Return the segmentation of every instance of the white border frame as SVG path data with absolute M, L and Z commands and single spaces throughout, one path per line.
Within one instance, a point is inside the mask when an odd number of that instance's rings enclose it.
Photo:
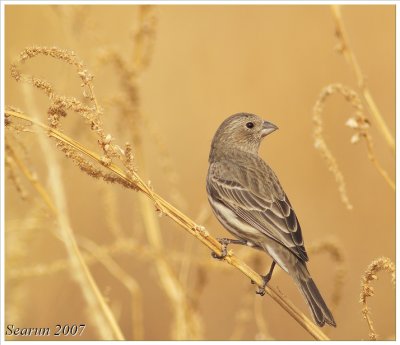
M 5 277 L 4 273 L 5 265 L 5 245 L 4 236 L 5 232 L 4 213 L 5 202 L 4 189 L 4 114 L 5 105 L 4 103 L 5 97 L 4 80 L 5 70 L 4 61 L 5 49 L 5 5 L 12 5 L 107 5 L 138 5 L 142 4 L 163 5 L 328 5 L 332 4 L 355 5 L 396 5 L 396 58 L 400 56 L 399 51 L 398 39 L 400 36 L 400 26 L 399 1 L 291 1 L 256 1 L 252 0 L 246 1 L 209 1 L 205 0 L 189 1 L 130 1 L 125 1 L 0 1 L 1 5 L 0 11 L 1 39 L 1 84 L 0 145 L 0 174 L 1 180 L 0 195 L 1 215 L 0 219 L 1 233 L 1 285 L 0 316 L 0 344 L 5 341 L 4 307 L 5 305 L 4 287 Z M 400 94 L 399 87 L 399 75 L 396 62 L 396 135 L 400 130 L 400 121 L 397 121 L 397 104 Z M 396 335 L 397 337 L 400 323 L 397 313 L 399 305 L 398 291 L 396 286 Z M 397 236 L 397 220 L 396 223 L 396 266 L 400 268 L 400 259 L 397 250 L 399 247 L 399 236 Z M 400 170 L 399 152 L 396 149 L 396 182 L 397 180 L 397 174 Z M 400 205 L 398 202 L 398 192 L 396 192 L 396 221 L 400 211 Z M 63 344 L 74 343 L 74 344 L 87 343 L 87 341 L 68 341 L 62 340 Z M 13 339 L 12 344 L 22 344 L 26 345 L 26 341 L 14 341 Z M 39 340 L 47 344 L 59 343 L 56 341 L 47 341 Z M 149 341 L 136 341 L 137 344 L 145 344 Z M 117 341 L 107 341 L 107 344 L 113 343 L 117 344 Z M 234 341 L 238 344 L 245 343 L 245 341 Z M 182 344 L 190 343 L 188 341 L 178 342 Z M 207 344 L 214 343 L 216 341 L 207 341 Z M 153 343 L 159 343 L 159 341 L 150 341 Z M 332 343 L 339 343 L 337 340 Z M 206 341 L 202 341 L 199 343 L 205 343 Z

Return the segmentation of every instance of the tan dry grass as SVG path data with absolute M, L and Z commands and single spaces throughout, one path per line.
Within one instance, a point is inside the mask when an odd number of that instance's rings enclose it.
M 390 149 L 394 150 L 395 146 L 395 141 L 375 102 L 367 85 L 365 75 L 362 71 L 355 54 L 351 47 L 341 12 L 341 5 L 334 5 L 331 6 L 333 17 L 335 21 L 336 29 L 335 34 L 339 41 L 337 48 L 336 46 L 337 51 L 344 55 L 347 61 L 351 66 L 356 77 L 358 85 L 362 92 L 370 113 L 371 113 L 378 125 L 379 130 L 385 139 Z
M 382 272 L 386 272 L 391 274 L 392 280 L 393 285 L 395 285 L 395 264 L 388 258 L 384 257 L 380 257 L 372 261 L 369 265 L 367 269 L 364 273 L 361 280 L 361 288 L 360 301 L 363 305 L 362 309 L 362 313 L 363 317 L 367 322 L 369 329 L 369 340 L 378 340 L 378 335 L 374 327 L 371 315 L 371 310 L 368 306 L 367 302 L 368 298 L 374 296 L 375 292 L 373 287 L 370 285 L 373 281 L 378 279 L 378 273 Z
M 341 6 L 334 4 L 331 8 L 335 24 L 335 34 L 339 41 L 336 50 L 344 55 L 354 72 L 362 98 L 360 97 L 358 93 L 349 87 L 339 83 L 331 84 L 323 88 L 313 108 L 314 134 L 314 143 L 315 147 L 326 161 L 329 169 L 333 174 L 338 185 L 340 196 L 342 201 L 350 211 L 353 207 L 349 199 L 343 174 L 340 170 L 337 162 L 326 142 L 323 135 L 323 126 L 322 115 L 326 101 L 330 96 L 336 93 L 341 94 L 354 110 L 355 114 L 346 120 L 346 126 L 352 128 L 355 132 L 349 141 L 353 144 L 357 143 L 362 139 L 366 142 L 367 154 L 370 161 L 391 188 L 395 191 L 395 184 L 379 161 L 375 153 L 371 135 L 369 133 L 370 122 L 364 110 L 363 101 L 367 104 L 368 110 L 375 120 L 382 135 L 386 141 L 390 149 L 394 149 L 395 145 L 393 137 L 388 128 L 377 106 L 367 85 L 365 76 L 352 49 L 350 44 L 341 12 Z
M 219 244 L 214 242 L 200 225 L 203 221 L 193 222 L 168 204 L 161 201 L 147 180 L 139 178 L 137 167 L 140 167 L 140 177 L 148 176 L 141 168 L 140 157 L 136 156 L 136 139 L 133 145 L 116 145 L 116 139 L 106 132 L 99 136 L 102 125 L 98 120 L 102 111 L 93 91 L 92 77 L 87 72 L 83 65 L 76 69 L 91 80 L 82 81 L 83 93 L 87 101 L 80 102 L 76 99 L 56 95 L 51 85 L 43 80 L 19 73 L 19 66 L 15 64 L 16 75 L 47 93 L 52 102 L 48 115 L 50 127 L 54 127 L 54 132 L 40 121 L 33 124 L 32 119 L 16 109 L 8 109 L 12 113 L 6 113 L 6 124 L 8 129 L 18 133 L 22 131 L 37 133 L 36 127 L 40 126 L 49 136 L 58 139 L 57 147 L 81 169 L 93 177 L 120 184 L 128 188 L 142 191 L 150 198 L 161 215 L 165 213 L 213 250 L 218 252 Z M 188 259 L 186 253 L 172 252 L 165 246 L 161 249 L 135 241 L 130 238 L 116 238 L 114 243 L 101 246 L 92 243 L 85 248 L 90 248 L 96 253 L 92 255 L 81 247 L 82 256 L 87 266 L 100 262 L 107 268 L 114 269 L 117 280 L 127 287 L 131 285 L 119 266 L 112 266 L 116 263 L 112 256 L 120 254 L 135 252 L 135 258 L 149 262 L 164 260 L 168 251 L 168 258 L 176 261 Z M 97 154 L 62 132 L 61 126 L 63 119 L 71 110 L 83 116 L 95 135 L 98 135 L 98 142 L 101 153 Z M 144 23 L 137 28 L 134 41 L 141 41 L 133 53 L 134 69 L 138 73 L 149 65 L 154 38 L 154 25 L 147 21 L 147 8 L 138 13 Z M 74 267 L 66 260 L 60 260 L 47 264 L 39 264 L 26 267 L 13 268 L 8 271 L 6 279 L 18 279 L 69 270 Z M 189 263 L 181 271 L 178 280 L 182 282 L 188 281 L 188 271 L 199 269 L 199 273 L 195 275 L 199 283 L 195 295 L 200 296 L 202 287 L 207 283 L 203 272 L 209 267 L 222 269 L 230 266 L 211 263 L 191 257 Z M 131 112 L 132 108 L 139 109 L 138 86 L 135 81 L 136 75 L 130 73 L 125 85 L 128 97 L 118 98 L 120 112 L 125 115 Z M 111 195 L 104 207 L 109 216 L 109 228 L 116 237 L 120 237 L 120 229 L 115 218 L 115 193 Z M 161 139 L 156 145 L 166 158 L 162 168 L 166 173 L 166 178 L 172 182 L 176 181 L 176 174 Z M 55 48 L 44 48 L 50 52 L 40 52 L 26 58 L 21 58 L 20 62 L 25 62 L 30 58 L 39 55 L 48 55 L 75 65 L 74 58 L 63 53 L 57 53 Z M 254 311 L 260 336 L 264 338 L 267 334 L 259 303 L 258 309 Z M 148 116 L 144 116 L 137 112 L 156 140 L 160 134 L 153 130 Z M 226 259 L 243 271 L 240 260 L 236 263 L 234 255 Z M 239 318 L 238 329 L 251 318 L 252 313 L 248 313 L 247 318 Z M 13 161 L 13 169 L 18 179 L 19 168 L 23 173 L 23 168 Z M 176 199 L 172 194 L 168 197 L 181 207 L 178 193 Z M 152 207 L 148 207 L 148 215 L 158 220 Z M 335 260 L 334 250 L 330 252 L 325 245 L 318 247 L 323 251 L 327 249 Z M 129 100 L 129 95 L 132 85 L 135 90 L 133 99 Z M 18 116 L 12 112 L 20 113 L 22 121 L 18 120 Z M 31 180 L 28 173 L 23 175 L 33 182 L 35 177 Z M 138 133 L 137 129 L 133 129 L 132 134 Z M 174 185 L 171 190 L 179 191 Z M 139 328 L 133 325 L 133 332 Z M 182 283 L 184 290 L 187 284 Z M 196 309 L 196 301 L 192 306 Z M 197 241 L 191 241 L 195 246 Z M 351 121 L 348 125 L 355 125 Z M 87 107 L 88 102 L 93 104 Z M 117 165 L 119 169 L 113 170 Z M 353 141 L 358 137 L 353 136 Z M 167 289 L 173 285 L 167 285 Z M 131 312 L 135 312 L 134 306 Z M 245 267 L 244 272 L 248 273 Z
M 74 233 L 68 217 L 68 209 L 66 201 L 61 169 L 58 164 L 53 151 L 47 147 L 46 139 L 42 136 L 39 136 L 39 141 L 40 147 L 46 158 L 48 170 L 48 178 L 50 190 L 49 196 L 44 189 L 37 189 L 49 205 L 54 205 L 54 208 L 50 208 L 56 222 L 57 234 L 61 239 L 65 245 L 71 265 L 71 277 L 76 280 L 81 288 L 82 293 L 87 303 L 89 316 L 97 326 L 97 329 L 101 337 L 106 340 L 112 339 L 125 340 L 112 312 L 105 300 L 84 260 L 78 247 Z M 29 88 L 24 87 L 24 93 L 26 101 L 35 117 L 39 117 L 40 115 L 37 109 Z
M 361 140 L 365 141 L 367 148 L 367 154 L 370 161 L 391 188 L 395 191 L 395 185 L 385 169 L 383 168 L 375 154 L 371 136 L 368 131 L 370 126 L 370 122 L 365 114 L 361 99 L 355 91 L 344 85 L 338 83 L 329 85 L 323 88 L 313 108 L 314 136 L 314 145 L 326 162 L 327 162 L 328 168 L 333 174 L 338 185 L 340 196 L 342 201 L 350 211 L 353 207 L 349 199 L 345 182 L 344 177 L 334 156 L 325 140 L 324 135 L 322 115 L 328 98 L 335 94 L 340 94 L 351 106 L 354 110 L 354 114 L 346 120 L 346 125 L 355 131 L 350 140 L 351 145 L 357 143 Z
M 106 167 L 113 172 L 116 178 L 105 178 L 109 182 L 114 181 L 132 189 L 136 189 L 142 192 L 153 201 L 156 209 L 173 220 L 210 249 L 218 254 L 221 254 L 221 247 L 219 242 L 204 229 L 171 205 L 165 200 L 149 189 L 136 172 L 133 173 L 134 178 L 130 178 L 126 172 L 111 162 Z M 265 291 L 301 325 L 305 329 L 315 338 L 322 340 L 327 338 L 317 326 L 300 312 L 296 307 L 278 292 L 271 288 L 266 286 Z M 22 114 L 10 111 L 6 111 L 7 116 L 10 116 L 27 121 L 47 131 L 48 135 L 70 146 L 81 153 L 84 154 L 102 164 L 102 157 L 79 144 L 67 136 L 48 126 L 42 124 Z M 263 286 L 263 282 L 261 276 L 255 272 L 231 252 L 230 251 L 224 261 L 225 261 L 239 270 L 259 286 Z M 94 177 L 100 177 L 92 174 L 90 170 L 88 174 Z
M 152 200 L 157 211 L 168 216 L 216 253 L 220 253 L 220 243 L 202 228 L 165 200 L 153 192 L 152 188 L 139 177 L 134 163 L 132 150 L 130 145 L 126 144 L 124 150 L 114 143 L 111 134 L 105 134 L 102 124 L 100 108 L 93 91 L 92 76 L 74 54 L 56 48 L 32 47 L 24 50 L 21 54 L 18 63 L 24 62 L 28 59 L 41 55 L 52 56 L 76 67 L 78 74 L 82 81 L 81 86 L 85 92 L 89 91 L 89 99 L 94 103 L 92 107 L 85 106 L 75 98 L 59 96 L 55 93 L 51 84 L 38 78 L 24 75 L 20 72 L 16 63 L 12 67 L 12 75 L 18 81 L 25 81 L 31 83 L 46 94 L 52 102 L 49 108 L 49 126 L 44 125 L 35 119 L 11 110 L 5 112 L 9 127 L 13 122 L 11 118 L 29 122 L 45 130 L 50 137 L 56 139 L 57 145 L 65 154 L 67 158 L 72 159 L 83 171 L 96 178 L 101 178 L 109 182 L 115 182 L 131 189 L 139 190 Z M 158 257 L 156 264 L 166 292 L 175 303 L 177 314 L 176 320 L 193 320 L 188 324 L 193 325 L 187 330 L 180 324 L 176 323 L 176 330 L 183 333 L 173 334 L 178 338 L 185 336 L 194 330 L 193 326 L 199 322 L 192 319 L 189 303 L 182 301 L 185 295 L 184 291 L 178 288 L 179 284 L 167 263 L 162 257 Z M 61 118 L 67 116 L 67 111 L 72 111 L 82 116 L 90 126 L 91 131 L 99 137 L 98 142 L 103 155 L 98 154 L 86 148 L 79 143 L 58 130 L 61 124 Z M 267 286 L 266 292 L 316 339 L 326 339 L 325 335 L 307 318 L 294 307 L 287 299 Z M 146 200 L 141 203 L 149 241 L 157 250 L 162 248 L 159 228 L 150 205 Z M 231 253 L 224 259 L 245 274 L 258 285 L 262 286 L 262 278 Z M 103 168 L 97 168 L 88 158 L 110 171 L 111 173 L 104 172 Z M 113 160 L 117 160 L 123 165 L 122 169 L 113 163 Z M 134 83 L 126 85 L 129 90 L 134 89 Z M 136 143 L 139 147 L 140 154 L 140 140 L 136 139 Z M 82 258 L 81 263 L 85 264 Z
M 139 8 L 137 27 L 133 36 L 134 40 L 133 44 L 134 48 L 131 59 L 125 60 L 120 51 L 110 51 L 103 54 L 103 62 L 111 63 L 114 68 L 123 92 L 122 97 L 114 105 L 121 109 L 120 123 L 128 124 L 126 129 L 135 149 L 136 160 L 143 176 L 148 176 L 147 165 L 145 158 L 143 145 L 144 139 L 142 124 L 146 122 L 144 117 L 141 113 L 140 102 L 139 79 L 140 75 L 149 65 L 154 40 L 156 20 L 151 6 L 144 6 Z M 160 253 L 156 257 L 155 263 L 158 274 L 158 278 L 162 288 L 169 301 L 175 316 L 172 329 L 172 338 L 180 340 L 187 339 L 202 339 L 202 334 L 200 316 L 192 307 L 186 292 L 175 271 L 164 255 L 164 243 L 158 215 L 153 212 L 153 208 L 145 196 L 138 194 L 139 209 L 142 221 L 146 229 L 147 240 L 156 253 Z M 152 188 L 149 180 L 147 184 L 150 192 Z

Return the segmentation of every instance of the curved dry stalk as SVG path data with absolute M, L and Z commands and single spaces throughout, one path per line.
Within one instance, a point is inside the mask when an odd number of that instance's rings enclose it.
M 336 26 L 336 35 L 340 42 L 340 44 L 337 48 L 338 51 L 344 55 L 347 61 L 353 69 L 359 86 L 362 91 L 362 93 L 371 113 L 375 119 L 382 134 L 390 148 L 393 150 L 395 149 L 395 141 L 374 100 L 366 84 L 364 75 L 353 51 L 349 43 L 349 41 L 342 17 L 341 12 L 341 5 L 332 5 L 331 8 Z
M 114 182 L 118 182 L 122 184 L 126 187 L 140 191 L 146 195 L 154 204 L 157 209 L 170 218 L 211 250 L 221 255 L 221 246 L 217 239 L 211 236 L 206 230 L 173 206 L 167 201 L 151 190 L 134 170 L 128 172 L 128 173 L 110 161 L 105 167 L 112 172 L 116 179 Z M 35 119 L 29 117 L 16 111 L 6 110 L 5 116 L 26 121 L 31 123 L 46 131 L 48 135 L 101 164 L 104 166 L 103 161 L 101 156 L 85 147 L 78 142 L 55 129 L 43 124 Z M 330 340 L 316 325 L 294 306 L 288 299 L 279 292 L 272 288 L 267 286 L 265 289 L 266 293 L 297 321 L 303 328 L 317 340 Z M 236 268 L 253 281 L 261 288 L 263 285 L 262 277 L 236 256 L 230 251 L 224 259 L 224 261 Z
M 363 305 L 362 312 L 363 317 L 367 322 L 370 331 L 369 336 L 370 340 L 377 340 L 378 336 L 375 330 L 371 316 L 370 309 L 367 304 L 367 298 L 374 296 L 374 288 L 370 285 L 372 281 L 377 280 L 378 278 L 377 274 L 382 271 L 386 271 L 392 275 L 392 282 L 395 286 L 395 264 L 388 258 L 384 257 L 380 257 L 372 261 L 363 275 L 361 281 L 361 288 L 360 301 Z
M 329 171 L 331 171 L 334 176 L 339 188 L 341 200 L 350 211 L 353 207 L 349 199 L 345 182 L 344 177 L 338 166 L 337 162 L 334 156 L 328 146 L 323 136 L 323 125 L 322 114 L 327 97 L 337 92 L 341 92 L 344 94 L 346 90 L 340 85 L 335 84 L 324 88 L 321 93 L 313 109 L 314 135 L 314 147 L 319 150 L 322 156 L 327 163 Z
M 374 166 L 390 187 L 395 191 L 395 184 L 390 178 L 387 172 L 381 165 L 375 155 L 371 137 L 368 131 L 369 127 L 369 121 L 365 116 L 361 100 L 357 93 L 350 88 L 341 84 L 330 84 L 322 89 L 321 93 L 316 102 L 313 109 L 314 134 L 314 147 L 319 150 L 322 156 L 327 162 L 329 170 L 332 172 L 339 187 L 339 191 L 342 201 L 350 211 L 353 207 L 348 196 L 343 174 L 340 170 L 335 158 L 328 146 L 323 135 L 323 123 L 322 116 L 327 99 L 332 95 L 337 93 L 344 97 L 355 111 L 355 114 L 346 121 L 346 125 L 356 132 L 351 138 L 350 143 L 354 144 L 358 142 L 362 139 L 366 142 L 368 158 L 372 162 Z

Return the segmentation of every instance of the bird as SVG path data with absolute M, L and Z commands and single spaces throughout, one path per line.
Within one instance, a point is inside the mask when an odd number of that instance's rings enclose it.
M 221 255 L 212 252 L 213 258 L 222 259 L 227 255 L 227 245 L 232 244 L 245 245 L 265 252 L 273 259 L 269 272 L 263 276 L 264 286 L 257 289 L 256 294 L 265 295 L 265 287 L 271 278 L 276 264 L 292 277 L 306 301 L 316 324 L 321 327 L 326 324 L 336 327 L 336 323 L 332 314 L 325 302 L 311 276 L 307 267 L 309 259 L 305 248 L 300 224 L 292 206 L 274 171 L 258 154 L 260 144 L 264 138 L 278 129 L 276 125 L 254 114 L 245 112 L 232 115 L 223 121 L 217 130 L 212 140 L 209 158 L 209 167 L 206 182 L 206 188 L 209 202 L 216 217 L 219 221 L 236 239 L 218 238 L 221 245 Z

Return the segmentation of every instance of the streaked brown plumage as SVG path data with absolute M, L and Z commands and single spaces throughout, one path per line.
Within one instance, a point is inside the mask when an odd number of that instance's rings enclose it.
M 275 262 L 294 279 L 307 301 L 315 321 L 320 327 L 326 323 L 336 327 L 336 325 L 332 315 L 319 292 L 308 271 L 306 265 L 308 258 L 304 245 L 301 228 L 295 213 L 277 177 L 270 167 L 258 156 L 258 151 L 262 138 L 274 131 L 277 127 L 253 114 L 240 113 L 231 116 L 220 125 L 213 139 L 209 159 L 210 164 L 207 179 L 207 190 L 210 203 L 215 214 L 224 227 L 234 235 L 238 240 L 221 239 L 223 247 L 230 243 L 243 244 L 265 251 L 272 257 L 273 261 L 269 274 L 264 277 L 266 284 L 271 277 Z M 263 295 L 264 289 L 257 291 Z

